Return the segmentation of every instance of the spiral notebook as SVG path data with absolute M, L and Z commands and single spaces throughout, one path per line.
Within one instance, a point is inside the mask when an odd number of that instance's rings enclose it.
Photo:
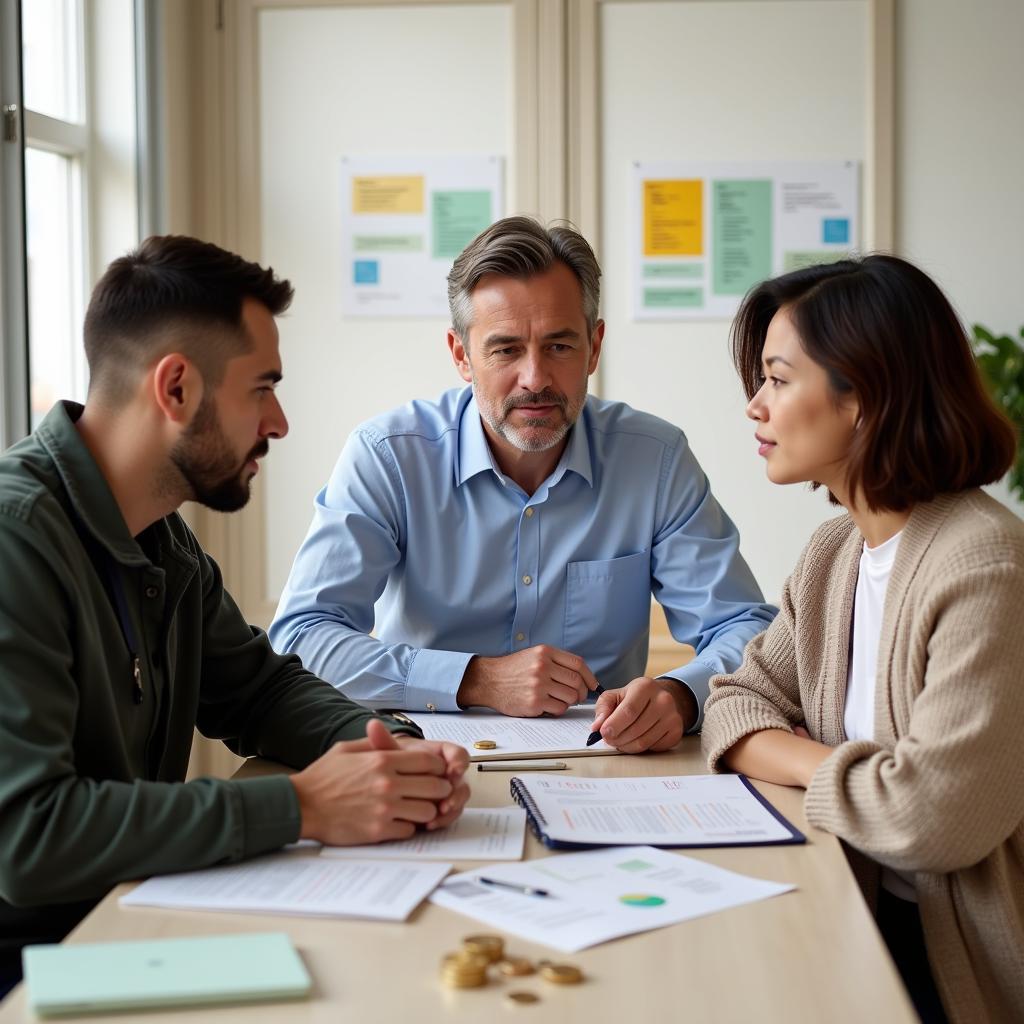
M 539 840 L 552 849 L 567 849 L 640 844 L 664 847 L 701 847 L 796 844 L 807 839 L 758 792 L 744 775 L 700 775 L 644 778 L 567 778 L 543 776 L 513 777 L 510 783 L 511 795 L 526 810 L 528 823 Z

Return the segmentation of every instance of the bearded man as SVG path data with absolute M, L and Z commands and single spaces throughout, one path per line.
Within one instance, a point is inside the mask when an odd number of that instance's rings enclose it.
M 357 844 L 411 836 L 417 827 L 440 828 L 457 818 L 467 798 L 465 750 L 416 738 L 406 726 L 374 715 L 304 669 L 296 657 L 275 654 L 264 632 L 248 625 L 222 584 L 220 573 L 176 510 L 187 499 L 227 512 L 244 506 L 258 462 L 289 427 L 274 388 L 283 375 L 275 319 L 291 303 L 292 286 L 262 267 L 208 243 L 181 236 L 152 237 L 110 266 L 93 291 L 83 331 L 91 378 L 86 403 L 58 402 L 32 434 L 0 456 L 0 995 L 20 978 L 20 949 L 28 943 L 58 941 L 119 881 L 241 860 L 307 837 L 334 844 Z M 236 780 L 184 779 L 195 728 L 244 755 L 264 755 L 301 769 L 294 774 Z

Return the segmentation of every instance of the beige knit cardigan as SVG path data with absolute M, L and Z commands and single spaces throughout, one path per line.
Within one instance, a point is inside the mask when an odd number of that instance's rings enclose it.
M 870 903 L 875 901 L 880 865 L 914 873 L 929 960 L 946 1012 L 955 1022 L 1024 1022 L 1024 521 L 979 490 L 970 490 L 916 506 L 903 531 L 886 593 L 877 667 L 874 741 L 847 741 L 843 725 L 853 603 L 863 538 L 848 515 L 830 520 L 816 531 L 785 586 L 779 615 L 768 630 L 749 642 L 739 671 L 712 679 L 703 728 L 703 748 L 712 771 L 724 770 L 722 755 L 742 737 L 756 731 L 804 724 L 813 738 L 835 748 L 817 770 L 805 795 L 807 821 L 844 839 Z

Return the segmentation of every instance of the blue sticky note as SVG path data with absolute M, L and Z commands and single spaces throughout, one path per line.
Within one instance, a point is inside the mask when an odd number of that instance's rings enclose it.
M 823 218 L 823 242 L 828 243 L 849 244 L 849 222 L 848 218 Z
M 354 260 L 354 284 L 375 284 L 379 283 L 379 261 L 375 260 Z

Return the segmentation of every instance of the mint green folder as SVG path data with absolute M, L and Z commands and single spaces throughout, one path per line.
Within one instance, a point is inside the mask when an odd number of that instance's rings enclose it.
M 258 933 L 161 940 L 28 946 L 23 951 L 23 964 L 29 1004 L 39 1016 L 56 1016 L 96 1012 L 300 998 L 309 994 L 312 981 L 286 933 Z

